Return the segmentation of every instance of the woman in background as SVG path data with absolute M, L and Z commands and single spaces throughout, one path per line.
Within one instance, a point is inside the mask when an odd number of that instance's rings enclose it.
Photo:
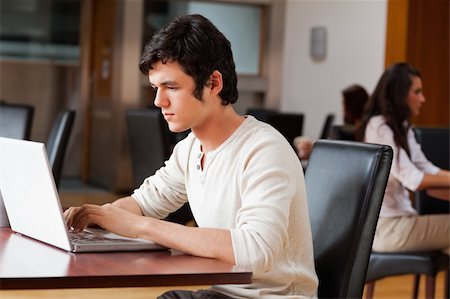
M 394 156 L 373 244 L 373 250 L 383 252 L 441 250 L 450 253 L 450 218 L 448 214 L 419 215 L 412 205 L 408 192 L 426 189 L 439 193 L 448 200 L 448 193 L 450 186 L 450 172 L 437 167 L 427 160 L 415 138 L 414 134 L 411 128 L 411 116 L 419 115 L 420 109 L 425 100 L 420 72 L 408 64 L 404 63 L 398 63 L 387 68 L 379 80 L 373 94 L 368 103 L 358 133 L 359 139 L 369 143 L 387 144 L 393 148 Z
M 363 113 L 366 102 L 367 103 L 369 96 L 365 88 L 357 84 L 353 84 L 342 90 L 342 94 L 343 116 L 344 124 L 339 126 L 333 126 L 330 130 L 328 139 L 352 140 L 356 139 L 354 135 L 357 127 L 359 126 Z M 294 139 L 294 143 L 298 156 L 303 160 L 307 160 L 312 150 L 313 142 L 308 136 L 300 136 Z

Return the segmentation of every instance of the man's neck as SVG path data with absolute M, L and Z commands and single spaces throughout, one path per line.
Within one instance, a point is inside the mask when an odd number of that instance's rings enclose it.
M 202 146 L 202 151 L 205 153 L 212 151 L 218 147 L 233 134 L 244 121 L 245 119 L 244 117 L 236 113 L 231 105 L 223 106 L 223 111 L 210 116 L 208 120 L 206 125 L 204 125 L 200 128 L 193 128 L 192 130 L 196 137 L 199 139 Z

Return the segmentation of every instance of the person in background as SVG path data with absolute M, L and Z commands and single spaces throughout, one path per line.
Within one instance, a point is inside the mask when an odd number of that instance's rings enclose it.
M 373 251 L 387 252 L 442 250 L 449 255 L 450 243 L 450 218 L 448 214 L 419 215 L 413 207 L 410 200 L 409 192 L 427 189 L 447 196 L 439 196 L 443 199 L 447 199 L 450 186 L 450 171 L 440 169 L 427 160 L 415 138 L 411 125 L 411 117 L 419 115 L 421 107 L 425 102 L 422 83 L 421 74 L 417 69 L 406 63 L 397 63 L 387 68 L 379 80 L 364 113 L 358 132 L 359 140 L 370 143 L 386 144 L 392 146 L 394 153 L 392 165 L 381 209 L 373 245 Z
M 139 69 L 146 75 L 156 94 L 154 101 L 166 120 L 171 131 L 180 133 L 191 128 L 191 133 L 177 144 L 165 165 L 145 180 L 132 195 L 103 206 L 87 205 L 71 208 L 65 212 L 66 222 L 76 231 L 82 231 L 87 225 L 95 224 L 120 235 L 143 238 L 192 255 L 218 259 L 244 268 L 253 272 L 252 284 L 245 285 L 216 285 L 207 290 L 190 291 L 176 290 L 166 292 L 159 298 L 316 298 L 318 279 L 315 271 L 312 239 L 303 172 L 300 162 L 288 141 L 272 127 L 250 116 L 245 117 L 236 113 L 232 105 L 238 100 L 237 79 L 230 42 L 209 20 L 199 14 L 176 17 L 156 33 L 145 47 Z M 190 227 L 161 220 L 187 202 L 190 206 L 198 227 Z
M 344 122 L 345 125 L 359 126 L 364 110 L 364 108 L 369 98 L 369 96 L 365 88 L 358 84 L 354 84 L 346 88 L 342 91 L 343 100 Z
M 328 138 L 335 139 L 354 140 L 354 134 L 361 121 L 361 118 L 363 114 L 364 108 L 368 100 L 369 96 L 365 88 L 357 84 L 353 84 L 342 90 L 342 101 L 344 125 L 332 127 Z M 307 160 L 312 150 L 313 144 L 312 139 L 306 136 L 299 136 L 294 141 L 295 148 L 300 159 Z

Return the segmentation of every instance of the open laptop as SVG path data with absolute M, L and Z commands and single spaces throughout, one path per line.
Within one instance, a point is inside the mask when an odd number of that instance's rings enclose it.
M 114 251 L 159 250 L 166 248 L 153 242 L 145 240 L 125 238 L 100 229 L 87 229 L 81 234 L 76 234 L 69 231 L 66 226 L 59 198 L 47 156 L 44 143 L 5 138 L 0 137 L 0 189 L 8 217 L 11 229 L 16 232 L 68 251 L 77 252 Z

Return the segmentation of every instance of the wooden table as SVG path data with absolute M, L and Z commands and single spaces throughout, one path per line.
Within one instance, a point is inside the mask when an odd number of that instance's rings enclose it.
M 251 272 L 218 260 L 192 256 L 168 250 L 157 251 L 95 253 L 70 253 L 15 233 L 7 228 L 0 228 L 0 289 L 39 289 L 74 288 L 134 287 L 228 284 L 244 284 L 251 283 Z

